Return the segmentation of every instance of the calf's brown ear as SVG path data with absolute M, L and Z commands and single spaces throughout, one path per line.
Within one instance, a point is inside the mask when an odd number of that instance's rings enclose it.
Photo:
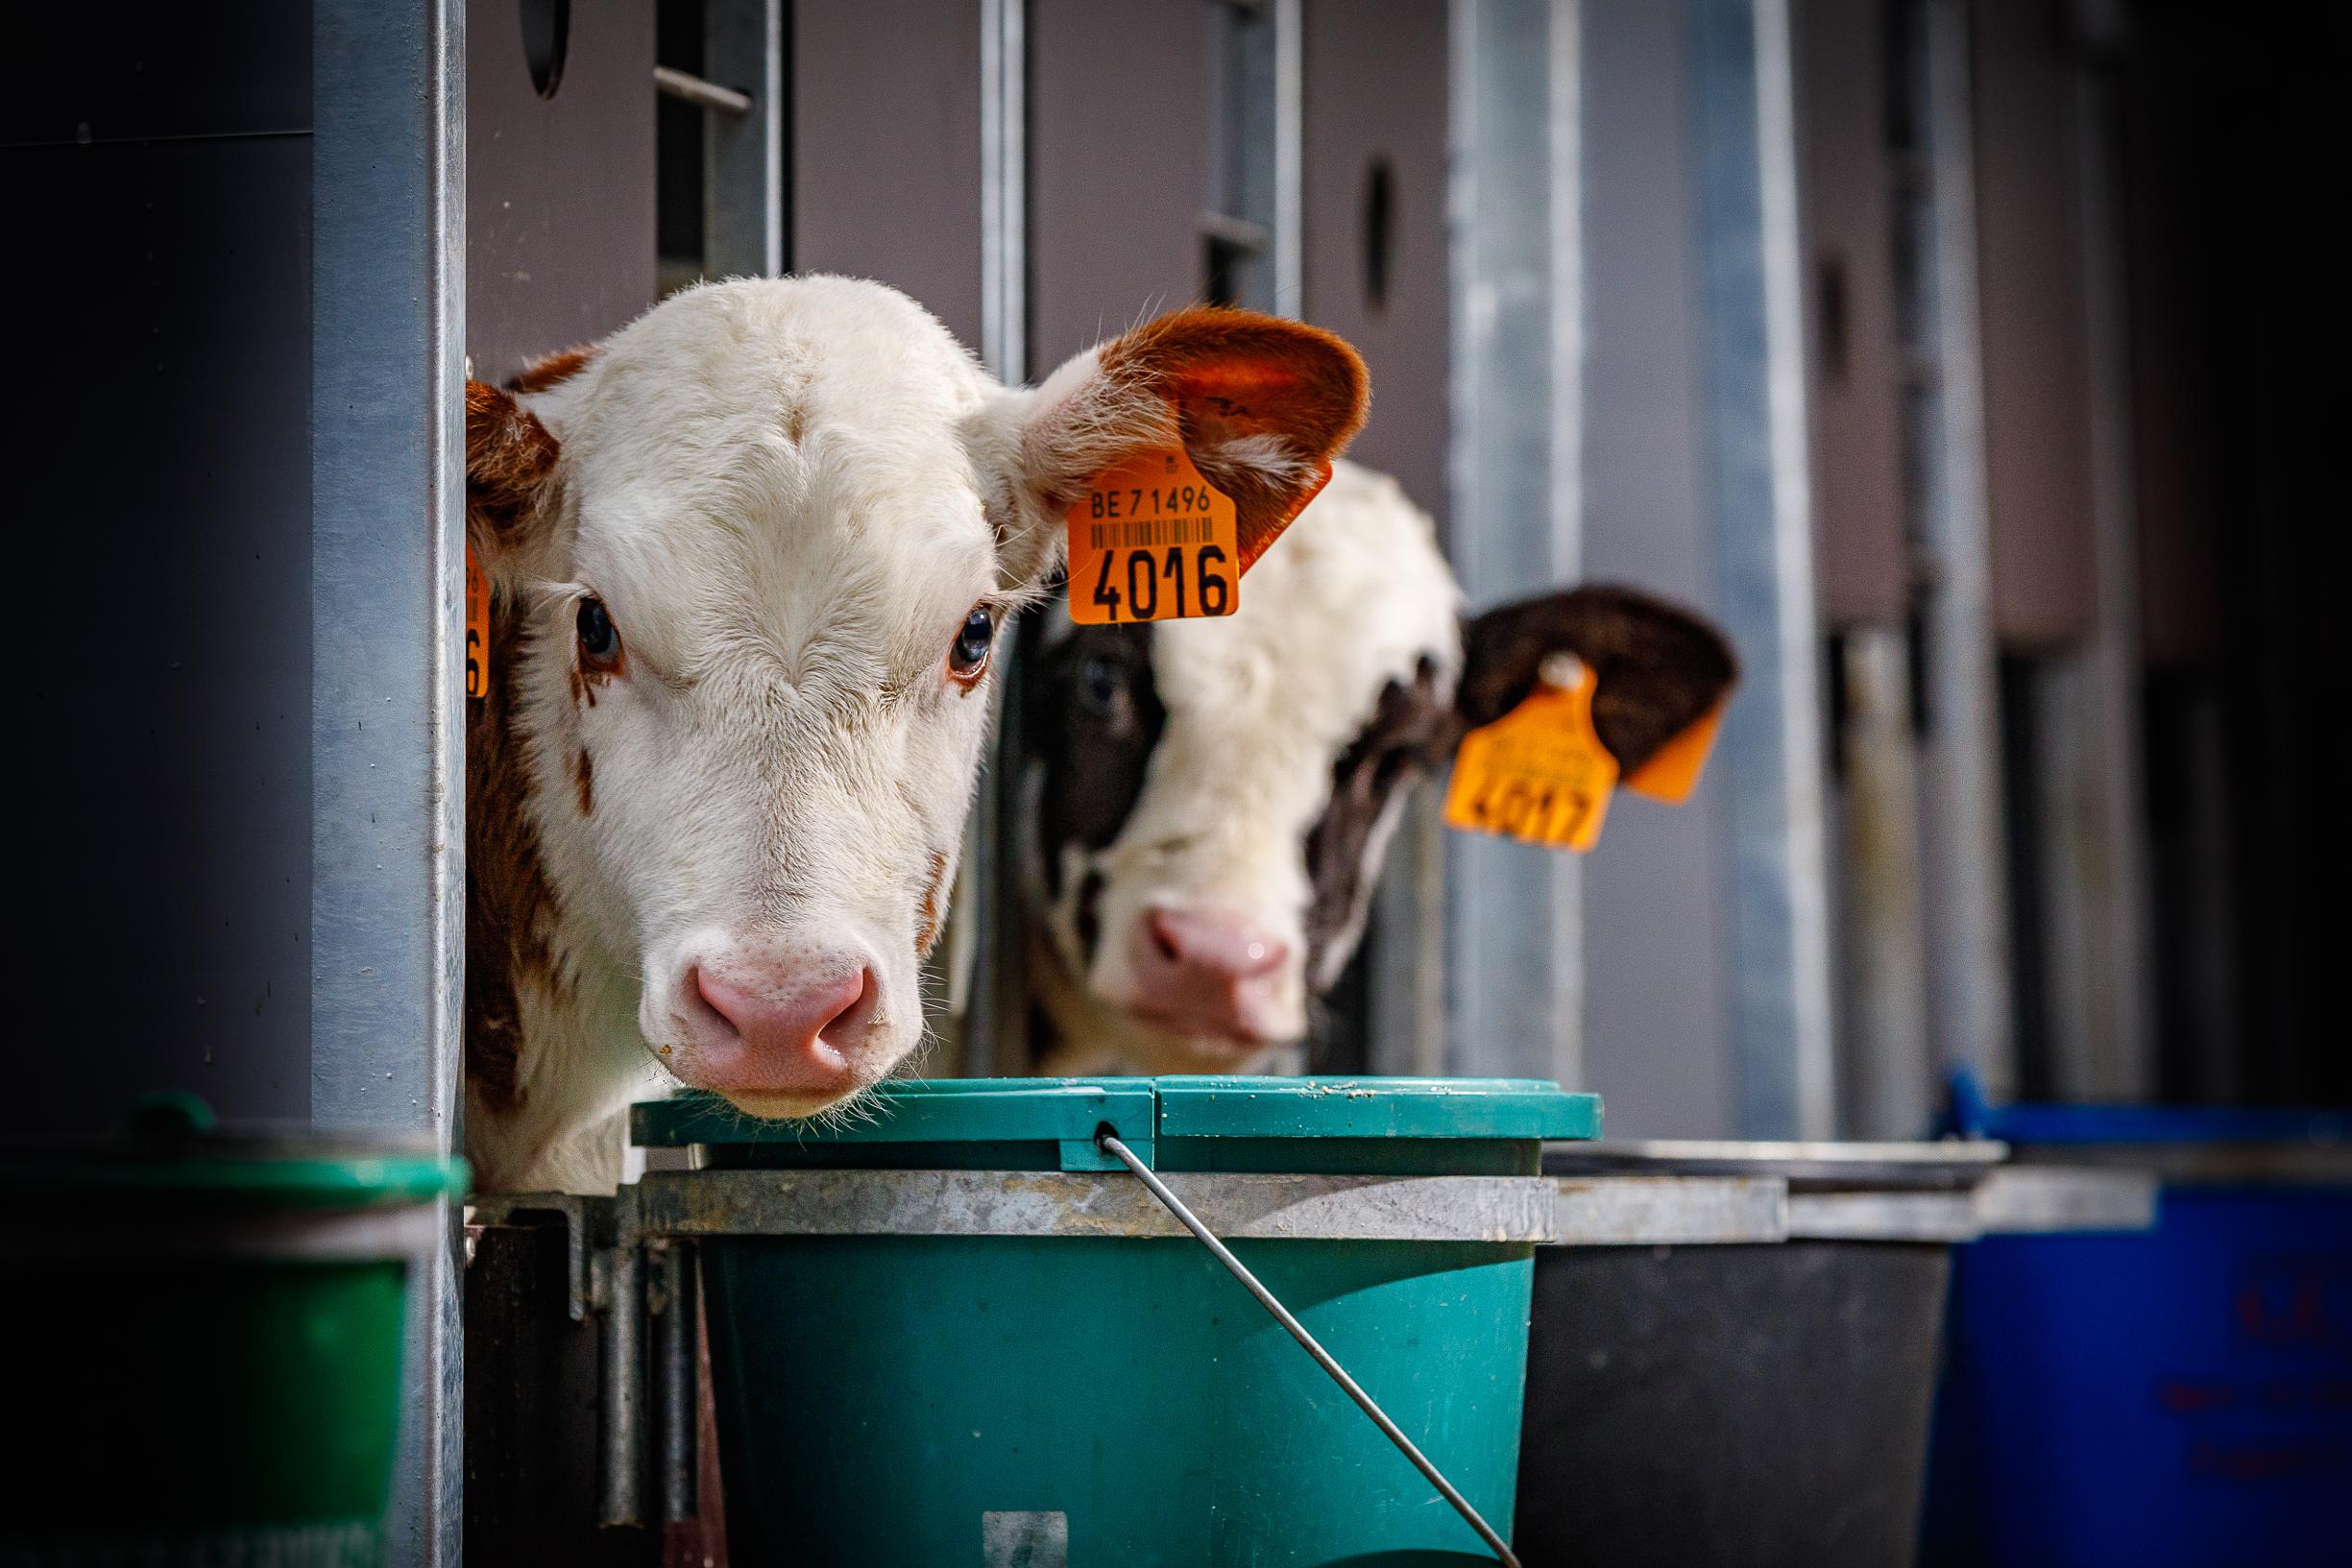
M 1202 475 L 1235 502 L 1240 566 L 1246 570 L 1328 480 L 1332 463 L 1362 424 L 1369 405 L 1369 379 L 1361 359 L 1346 342 L 1319 328 L 1249 311 L 1200 306 L 1169 314 L 1074 356 L 1034 391 L 1018 395 L 1006 462 L 1027 524 L 1042 532 L 1029 546 L 1042 576 L 1059 546 L 1063 514 L 1096 476 L 1146 452 L 1182 445 Z
M 537 417 L 509 393 L 479 381 L 467 381 L 467 515 L 469 542 L 484 568 L 495 581 L 525 568 L 553 527 L 552 509 L 546 505 L 559 450 L 558 442 Z
M 1464 628 L 1465 663 L 1456 696 L 1457 729 L 1454 739 L 1511 712 L 1534 690 L 1543 660 L 1556 653 L 1572 654 L 1591 669 L 1595 678 L 1592 710 L 1594 731 L 1629 783 L 1667 746 L 1711 717 L 1737 681 L 1736 660 L 1728 642 L 1710 623 L 1690 612 L 1633 589 L 1588 586 L 1497 607 L 1467 621 Z

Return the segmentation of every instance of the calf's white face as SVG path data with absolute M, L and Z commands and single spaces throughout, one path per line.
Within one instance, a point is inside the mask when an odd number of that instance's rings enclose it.
M 1730 651 L 1710 629 L 1685 614 L 1625 590 L 1588 589 L 1528 601 L 1462 622 L 1459 591 L 1423 516 L 1391 479 L 1346 464 L 1281 542 L 1243 582 L 1234 616 L 1140 627 L 1077 627 L 1055 607 L 1028 693 L 1025 877 L 1039 990 L 1058 1040 L 1040 1063 L 1047 1071 L 1234 1071 L 1254 1067 L 1308 1035 L 1313 1001 L 1335 983 L 1360 939 L 1371 889 L 1411 784 L 1444 766 L 1462 735 L 1507 712 L 1527 695 L 1547 654 L 1570 651 L 1596 667 L 1595 728 L 1629 773 L 1719 702 L 1734 677 Z
M 470 734 L 469 1090 L 492 1121 L 538 1096 L 571 1122 L 606 1113 L 636 1089 L 628 1066 L 647 1059 L 760 1115 L 808 1115 L 878 1081 L 921 1039 L 917 965 L 937 933 L 986 726 L 993 635 L 1056 560 L 1062 508 L 1092 474 L 1148 446 L 1186 440 L 1203 469 L 1257 497 L 1259 520 L 1301 503 L 1346 428 L 1323 429 L 1326 401 L 1361 409 L 1361 369 L 1342 344 L 1306 329 L 1230 312 L 1186 312 L 1079 356 L 1034 393 L 1000 388 L 926 312 L 887 288 L 842 278 L 715 284 L 675 297 L 599 347 L 545 363 L 506 392 L 469 386 L 469 528 L 495 588 L 492 691 Z M 1268 363 L 1314 386 L 1304 399 L 1264 390 Z

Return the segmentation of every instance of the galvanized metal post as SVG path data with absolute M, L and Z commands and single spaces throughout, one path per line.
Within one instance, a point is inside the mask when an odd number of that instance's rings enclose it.
M 1579 564 L 1582 331 L 1577 7 L 1573 0 L 1455 0 L 1451 12 L 1451 238 L 1454 307 L 1452 560 L 1471 605 L 1481 607 L 1575 577 Z M 1583 999 L 1581 879 L 1572 856 L 1501 840 L 1457 833 L 1448 844 L 1448 1070 L 1459 1073 L 1553 1077 L 1572 1087 L 1580 1083 Z
M 1842 853 L 1837 858 L 1842 888 L 1838 982 L 1849 1034 L 1840 1054 L 1838 1134 L 1852 1139 L 1891 1140 L 1919 1137 L 1930 1122 L 1936 1095 L 1927 1016 L 1917 752 L 1913 736 L 1910 660 L 1905 634 L 1899 627 L 1856 626 L 1845 634 L 1843 666 L 1829 672 L 1844 691 Z
M 1023 0 L 981 0 L 981 135 L 982 308 L 981 356 L 990 370 L 1008 384 L 1027 377 L 1027 105 L 1028 51 Z
M 2080 931 L 2072 987 L 2078 992 L 2079 1042 L 2059 1041 L 2057 1091 L 2069 1097 L 2127 1099 L 2152 1097 L 2157 1087 L 2149 959 L 2151 913 L 2139 696 L 2142 658 L 2136 488 L 2133 475 L 2129 332 L 2125 315 L 2122 203 L 2109 143 L 2113 100 L 2110 84 L 2094 66 L 2078 72 L 2076 112 L 2088 335 L 2095 608 L 2091 643 L 2074 663 L 2076 720 L 2062 738 L 2075 763 L 2066 776 L 2077 808 L 2080 844 L 2051 889 L 2063 903 L 2056 915 Z
M 740 114 L 705 109 L 704 271 L 711 277 L 738 276 L 772 277 L 784 273 L 787 258 L 785 189 L 788 99 L 782 0 L 705 0 L 705 72 L 711 81 L 747 95 L 750 104 Z
M 2009 1091 L 2014 1074 L 2005 918 L 2007 898 L 1995 656 L 1991 624 L 1984 407 L 1979 333 L 1967 12 L 1961 0 L 1921 0 L 1914 94 L 1926 111 L 1928 196 L 1915 212 L 1915 249 L 1923 260 L 1917 311 L 1928 339 L 1921 348 L 1935 367 L 1918 437 L 1925 474 L 1920 534 L 1928 585 L 1922 611 L 1928 725 L 1922 768 L 1930 1026 L 1939 1064 L 1975 1066 L 1997 1097 Z
M 1742 656 L 1743 687 L 1727 714 L 1720 744 L 1734 859 L 1728 925 L 1740 1132 L 1751 1138 L 1829 1137 L 1834 1122 L 1818 650 L 1806 421 L 1792 69 L 1786 0 L 1693 0 L 1708 379 L 1702 424 L 1722 617 Z
M 312 736 L 312 1121 L 417 1135 L 446 1152 L 460 1146 L 464 803 L 462 659 L 465 5 L 453 0 L 388 8 L 353 0 L 319 0 L 312 12 L 314 104 L 312 253 L 313 731 Z M 415 1282 L 401 1433 L 389 1537 L 392 1562 L 452 1564 L 459 1555 L 462 1386 L 458 1211 L 449 1205 L 440 1247 Z
M 1217 94 L 1215 190 L 1202 218 L 1203 229 L 1232 248 L 1233 303 L 1273 314 L 1297 316 L 1302 304 L 1301 164 L 1303 117 L 1300 0 L 1228 0 L 1223 8 L 1222 73 Z
M 938 983 L 960 1023 L 958 1070 L 975 1075 L 1016 1073 L 1028 1067 L 1026 942 L 1016 856 L 1005 850 L 1021 811 L 1020 784 L 1022 671 L 1016 629 L 1007 627 L 995 694 L 997 713 L 982 786 L 967 824 L 962 864 L 953 898 Z M 981 359 L 1001 380 L 1016 385 L 1028 375 L 1027 136 L 1028 46 L 1024 0 L 981 0 Z

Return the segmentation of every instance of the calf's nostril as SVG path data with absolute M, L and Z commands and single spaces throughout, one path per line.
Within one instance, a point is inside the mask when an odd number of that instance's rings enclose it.
M 1156 910 L 1149 916 L 1148 927 L 1150 936 L 1159 954 L 1170 963 L 1180 963 L 1185 960 L 1182 947 L 1165 916 Z
M 708 1019 L 729 1034 L 740 1037 L 740 1031 L 731 1014 L 718 998 L 712 996 L 712 982 L 698 965 L 691 973 L 691 983 L 687 989 L 688 1006 L 708 1015 Z

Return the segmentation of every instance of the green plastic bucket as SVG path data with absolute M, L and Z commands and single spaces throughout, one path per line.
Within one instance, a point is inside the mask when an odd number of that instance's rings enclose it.
M 740 1561 L 1030 1568 L 1440 1564 L 1492 1560 L 1469 1527 L 1200 1243 L 1164 1219 L 1093 1138 L 1107 1126 L 1207 1217 L 1252 1215 L 1233 1248 L 1491 1522 L 1512 1518 L 1532 1288 L 1532 1242 L 1503 1213 L 1515 1195 L 1537 1202 L 1541 1140 L 1597 1136 L 1598 1100 L 1534 1080 L 1171 1078 L 944 1081 L 889 1085 L 853 1119 L 827 1124 L 749 1122 L 721 1105 L 689 1099 L 637 1107 L 640 1144 L 702 1146 L 702 1170 L 675 1177 L 671 1208 L 700 1222 L 731 1547 Z
M 119 1142 L 100 1149 L 0 1151 L 0 1342 L 11 1347 L 10 1422 L 24 1446 L 0 1478 L 0 1561 L 39 1565 L 262 1563 L 344 1568 L 380 1563 L 398 1428 L 408 1262 L 440 1242 L 438 1198 L 463 1194 L 464 1162 L 350 1142 L 220 1135 L 201 1102 L 179 1096 L 148 1107 Z

